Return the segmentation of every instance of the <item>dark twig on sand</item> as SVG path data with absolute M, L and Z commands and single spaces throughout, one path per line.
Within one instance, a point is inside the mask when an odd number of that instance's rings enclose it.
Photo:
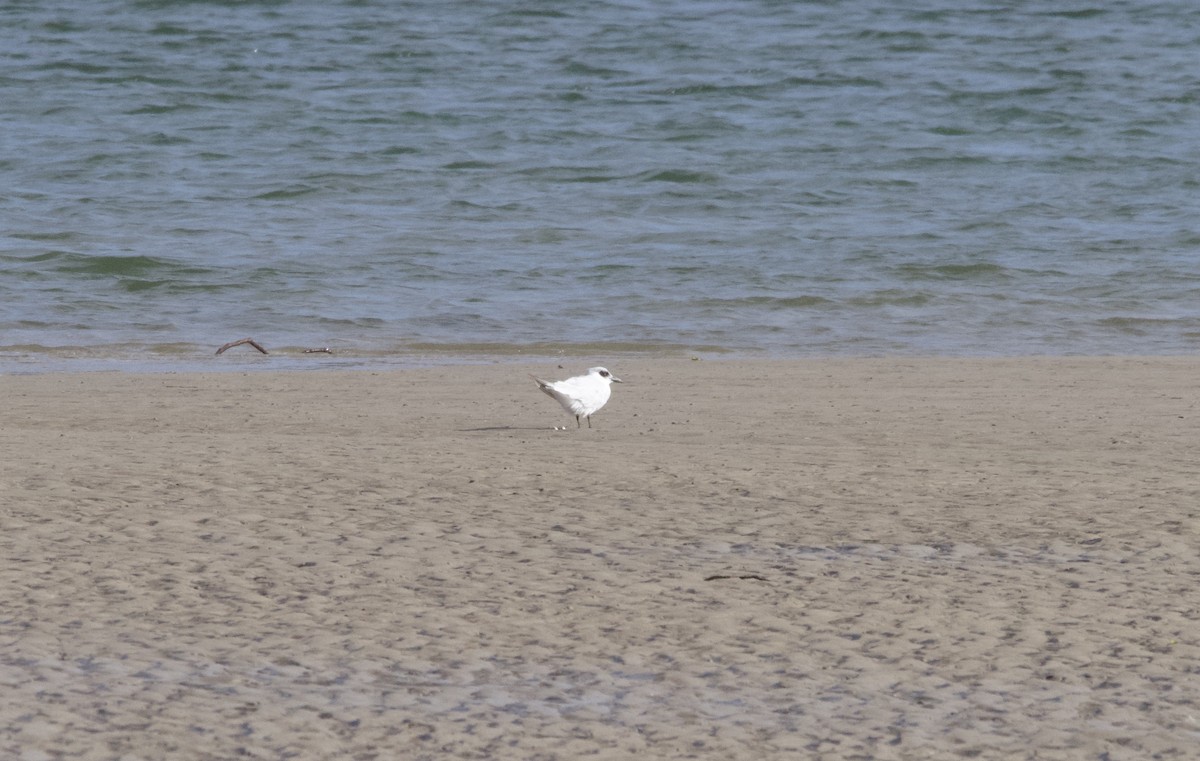
M 265 348 L 251 338 L 244 338 L 239 340 L 227 343 L 219 348 L 216 352 L 218 356 L 228 349 L 244 344 L 248 344 L 260 352 L 265 355 L 269 353 Z
M 768 581 L 767 578 L 757 574 L 744 574 L 740 575 L 712 575 L 704 578 L 704 581 L 726 580 L 730 579 L 743 580 Z

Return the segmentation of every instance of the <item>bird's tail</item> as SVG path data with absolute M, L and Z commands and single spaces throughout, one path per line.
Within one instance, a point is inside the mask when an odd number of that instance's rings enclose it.
M 548 391 L 550 384 L 550 382 L 543 379 L 537 377 L 529 373 L 529 377 L 535 381 L 538 385 L 540 389 L 544 391 Z

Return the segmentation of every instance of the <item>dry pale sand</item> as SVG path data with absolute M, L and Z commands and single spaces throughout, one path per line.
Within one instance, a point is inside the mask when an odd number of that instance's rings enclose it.
M 641 359 L 608 363 L 627 382 L 582 431 L 525 374 L 563 377 L 590 364 L 492 365 L 393 371 L 193 374 L 81 374 L 3 377 L 0 417 L 0 757 L 7 759 L 695 759 L 1191 759 L 1200 755 L 1199 360 L 1092 358 L 997 360 L 697 361 Z

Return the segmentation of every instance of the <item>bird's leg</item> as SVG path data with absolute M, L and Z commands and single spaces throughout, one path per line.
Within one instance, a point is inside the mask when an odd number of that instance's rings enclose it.
M 590 414 L 587 418 L 589 424 L 589 428 L 592 428 L 592 425 L 590 421 Z
M 579 420 L 579 415 L 576 415 L 577 424 L 577 428 L 581 428 L 580 419 Z M 589 423 L 590 425 L 590 420 Z

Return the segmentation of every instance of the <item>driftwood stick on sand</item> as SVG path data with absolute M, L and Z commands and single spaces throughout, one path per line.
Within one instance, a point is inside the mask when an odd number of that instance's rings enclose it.
M 219 348 L 216 352 L 218 356 L 228 349 L 244 344 L 248 344 L 260 352 L 265 355 L 269 353 L 265 348 L 251 338 L 250 337 L 227 343 Z

